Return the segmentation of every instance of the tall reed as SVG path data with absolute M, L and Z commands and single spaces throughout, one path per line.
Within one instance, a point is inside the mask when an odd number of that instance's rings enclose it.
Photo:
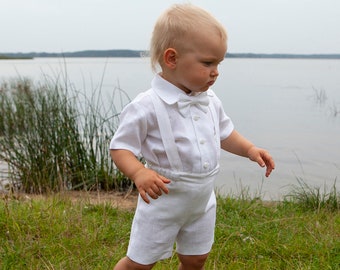
M 0 87 L 0 159 L 8 164 L 10 180 L 14 187 L 26 192 L 42 193 L 58 191 L 66 189 L 103 189 L 107 190 L 128 186 L 130 182 L 117 172 L 110 159 L 108 149 L 109 141 L 116 129 L 118 121 L 117 117 L 119 113 L 115 110 L 115 106 L 106 109 L 100 101 L 102 97 L 100 91 L 94 92 L 90 97 L 70 87 L 68 83 L 62 83 L 57 79 L 53 81 L 47 79 L 42 83 L 36 83 L 24 78 L 19 78 L 2 83 Z
M 322 190 L 321 187 L 313 187 L 308 184 L 302 179 L 298 177 L 297 179 L 298 185 L 294 185 L 290 193 L 285 196 L 285 202 L 293 202 L 306 210 L 316 211 L 320 211 L 320 209 L 326 209 L 330 211 L 340 211 L 340 194 L 336 188 L 336 178 L 333 185 L 329 190 L 325 186 Z

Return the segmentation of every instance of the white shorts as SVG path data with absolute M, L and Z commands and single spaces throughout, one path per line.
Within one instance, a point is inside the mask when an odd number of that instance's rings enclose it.
M 183 182 L 179 183 L 181 192 L 177 192 L 178 183 L 172 181 L 169 185 L 169 195 L 164 194 L 156 200 L 150 199 L 150 204 L 146 204 L 139 195 L 138 203 L 132 226 L 129 245 L 127 255 L 131 260 L 140 264 L 147 265 L 172 256 L 174 245 L 176 242 L 176 250 L 179 254 L 186 255 L 200 255 L 208 253 L 211 249 L 214 239 L 214 232 L 216 216 L 216 200 L 213 188 L 210 184 L 202 187 L 190 184 L 183 190 Z

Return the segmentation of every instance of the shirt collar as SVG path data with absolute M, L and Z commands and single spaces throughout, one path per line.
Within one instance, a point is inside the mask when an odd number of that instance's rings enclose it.
M 151 83 L 151 85 L 154 90 L 161 99 L 166 103 L 170 105 L 173 104 L 177 103 L 179 100 L 181 95 L 187 95 L 185 92 L 171 83 L 163 78 L 158 74 L 156 74 Z M 210 96 L 209 94 L 209 90 L 206 92 L 200 93 L 202 94 Z
M 151 85 L 153 89 L 162 100 L 166 103 L 170 105 L 175 103 L 178 102 L 180 94 L 185 94 L 182 90 L 177 87 L 163 78 L 158 74 L 154 77 L 154 78 L 151 83 Z

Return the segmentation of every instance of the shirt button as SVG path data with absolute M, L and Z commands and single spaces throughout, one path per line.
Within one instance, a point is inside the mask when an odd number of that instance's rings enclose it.
M 201 139 L 200 142 L 200 144 L 204 144 L 205 143 L 205 139 Z
M 203 165 L 204 170 L 205 169 L 208 169 L 209 167 L 209 163 L 207 162 L 206 161 Z
M 200 118 L 200 117 L 196 115 L 196 116 L 193 117 L 194 121 L 198 121 Z

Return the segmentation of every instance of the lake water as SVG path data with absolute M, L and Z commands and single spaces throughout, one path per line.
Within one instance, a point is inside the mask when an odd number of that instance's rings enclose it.
M 336 182 L 340 175 L 340 60 L 260 59 L 227 59 L 220 65 L 220 76 L 213 88 L 224 104 L 226 113 L 232 118 L 237 130 L 257 145 L 268 149 L 276 161 L 276 169 L 269 178 L 264 178 L 264 170 L 246 159 L 222 152 L 221 172 L 216 183 L 217 189 L 222 193 L 239 193 L 243 190 L 248 190 L 251 195 L 260 195 L 266 199 L 280 199 L 298 184 L 298 178 L 313 187 L 329 190 L 335 183 L 337 190 L 340 190 L 340 180 Z M 141 91 L 148 89 L 153 75 L 147 58 L 69 58 L 65 59 L 53 58 L 39 58 L 32 60 L 0 60 L 0 80 L 19 77 L 28 77 L 34 80 L 44 80 L 44 77 L 55 78 L 60 77 L 62 81 L 66 79 L 77 89 L 92 90 L 100 87 L 103 95 L 111 95 L 114 88 L 118 86 L 125 91 L 132 99 Z M 327 98 L 320 100 L 316 99 L 319 92 L 325 94 Z

